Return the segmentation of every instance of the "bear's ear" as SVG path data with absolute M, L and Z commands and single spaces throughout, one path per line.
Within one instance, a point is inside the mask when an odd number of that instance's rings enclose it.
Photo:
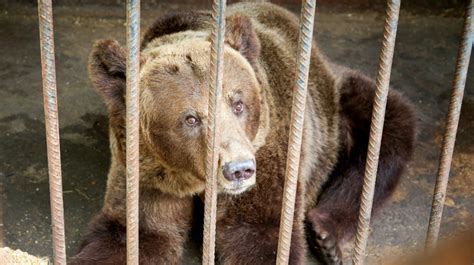
M 94 87 L 102 96 L 110 112 L 115 112 L 125 110 L 125 101 L 126 75 L 126 51 L 121 47 L 117 41 L 113 40 L 99 40 L 94 45 L 89 60 L 89 75 Z
M 228 17 L 226 20 L 225 43 L 241 53 L 249 62 L 253 67 L 257 62 L 258 58 L 260 54 L 260 49 L 261 49 L 259 40 L 253 28 L 250 18 L 244 15 L 238 13 Z

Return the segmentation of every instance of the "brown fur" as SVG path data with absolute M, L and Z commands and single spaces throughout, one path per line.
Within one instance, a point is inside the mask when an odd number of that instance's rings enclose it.
M 142 49 L 146 48 L 149 43 L 154 39 L 167 35 L 182 31 L 191 30 L 196 30 L 201 29 L 206 27 L 210 20 L 211 16 L 209 12 L 191 12 L 183 12 L 178 14 L 174 13 L 165 16 L 159 19 L 148 28 L 142 39 L 141 44 Z
M 323 188 L 316 207 L 308 211 L 306 217 L 310 235 L 309 243 L 317 255 L 321 256 L 321 247 L 326 252 L 333 252 L 338 253 L 340 263 L 340 251 L 339 247 L 353 237 L 356 229 L 367 151 L 369 133 L 375 86 L 373 81 L 357 73 L 349 72 L 345 77 L 341 87 L 341 130 L 340 139 L 343 144 L 339 154 L 339 161 Z M 382 140 L 374 199 L 373 212 L 376 214 L 381 205 L 385 202 L 396 186 L 402 173 L 404 166 L 409 160 L 414 146 L 415 128 L 415 119 L 413 109 L 400 94 L 393 90 L 389 92 Z M 328 236 L 323 239 L 315 234 L 324 234 Z M 328 262 L 326 257 L 319 257 Z
M 299 27 L 297 18 L 288 11 L 270 4 L 240 3 L 227 8 L 223 88 L 219 113 L 220 120 L 219 171 L 218 178 L 220 193 L 218 200 L 216 249 L 219 262 L 223 264 L 275 264 L 290 120 L 291 99 L 294 83 L 295 58 Z M 193 219 L 193 194 L 202 194 L 205 182 L 204 158 L 209 78 L 209 38 L 211 23 L 208 13 L 187 13 L 169 15 L 159 20 L 145 33 L 142 44 L 140 107 L 141 114 L 140 147 L 140 207 L 141 259 L 142 264 L 177 263 Z M 332 67 L 314 44 L 312 52 L 297 198 L 290 256 L 290 264 L 304 264 L 306 254 L 306 232 L 309 246 L 328 264 L 339 264 L 341 259 L 339 247 L 353 235 L 359 204 L 374 88 L 373 82 L 365 77 L 345 69 Z M 72 260 L 74 264 L 115 262 L 123 263 L 124 254 L 125 194 L 124 143 L 124 50 L 114 41 L 101 41 L 95 45 L 90 62 L 90 75 L 94 85 L 104 98 L 109 110 L 112 162 L 102 216 L 93 222 L 79 253 Z M 415 133 L 413 111 L 405 99 L 395 92 L 390 92 L 374 205 L 377 209 L 392 192 L 412 151 Z M 229 181 L 224 178 L 221 169 L 226 163 L 253 159 L 257 166 L 257 175 L 243 181 Z M 233 111 L 239 101 L 246 109 L 238 114 Z M 186 123 L 190 114 L 199 122 L 191 126 Z

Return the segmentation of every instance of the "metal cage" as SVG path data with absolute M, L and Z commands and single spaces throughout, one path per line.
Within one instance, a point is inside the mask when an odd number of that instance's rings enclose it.
M 52 0 L 39 0 L 38 4 L 44 103 L 50 189 L 54 258 L 54 264 L 66 264 L 66 257 L 60 149 L 59 140 L 57 91 L 56 84 Z M 303 0 L 301 14 L 298 51 L 292 108 L 288 150 L 277 257 L 277 264 L 288 264 L 292 231 L 298 175 L 310 59 L 312 45 L 316 0 Z M 139 252 L 138 218 L 139 186 L 139 133 L 139 104 L 140 0 L 127 0 L 127 53 L 126 142 L 127 190 L 126 194 L 127 216 L 127 264 L 138 264 Z M 387 11 L 378 71 L 368 150 L 357 232 L 352 262 L 356 264 L 363 264 L 367 245 L 376 177 L 384 120 L 400 7 L 400 0 L 387 0 Z M 214 264 L 215 228 L 217 200 L 217 156 L 215 149 L 219 140 L 218 128 L 219 124 L 216 113 L 222 86 L 225 10 L 226 0 L 215 0 L 213 4 L 213 17 L 214 23 L 211 40 L 211 86 L 209 90 L 209 121 L 207 131 L 207 153 L 206 166 L 207 182 L 205 190 L 205 216 L 204 221 L 203 264 Z M 453 84 L 432 206 L 425 248 L 431 249 L 435 246 L 438 236 L 454 147 L 473 40 L 473 0 L 467 6 Z

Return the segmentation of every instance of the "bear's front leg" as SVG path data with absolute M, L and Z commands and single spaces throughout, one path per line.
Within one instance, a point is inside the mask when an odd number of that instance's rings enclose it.
M 217 233 L 216 237 L 217 243 L 217 257 L 219 264 L 229 265 L 272 264 L 276 264 L 279 232 L 279 223 L 260 224 L 236 223 L 231 224 L 217 223 Z M 295 224 L 292 235 L 289 264 L 304 264 L 306 256 L 305 243 L 303 232 L 299 224 Z
M 155 190 L 144 190 L 140 192 L 139 249 L 139 264 L 178 264 L 182 255 L 183 247 L 191 227 L 193 206 L 192 197 L 178 198 L 174 196 L 161 193 Z M 112 215 L 104 211 L 90 223 L 88 232 L 83 239 L 79 253 L 69 260 L 67 264 L 126 264 L 126 238 L 125 213 L 119 210 Z M 124 209 L 123 207 L 117 205 L 117 209 Z

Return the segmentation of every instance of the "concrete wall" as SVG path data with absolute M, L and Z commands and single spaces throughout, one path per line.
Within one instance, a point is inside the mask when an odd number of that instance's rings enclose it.
M 427 8 L 453 8 L 460 7 L 467 3 L 470 0 L 406 0 L 402 2 L 402 6 L 413 6 Z M 383 6 L 386 1 L 384 0 L 318 0 L 318 5 L 331 6 L 364 7 Z M 112 5 L 120 5 L 124 4 L 125 0 L 54 0 L 55 5 L 74 5 L 89 4 Z M 212 0 L 142 0 L 142 4 L 150 6 L 166 3 L 172 3 L 201 4 L 209 4 Z M 37 0 L 0 0 L 0 4 L 4 5 L 10 3 L 21 4 L 36 5 Z M 301 0 L 271 0 L 270 3 L 297 5 L 301 4 Z M 236 2 L 240 2 L 237 0 L 228 0 L 229 3 Z

